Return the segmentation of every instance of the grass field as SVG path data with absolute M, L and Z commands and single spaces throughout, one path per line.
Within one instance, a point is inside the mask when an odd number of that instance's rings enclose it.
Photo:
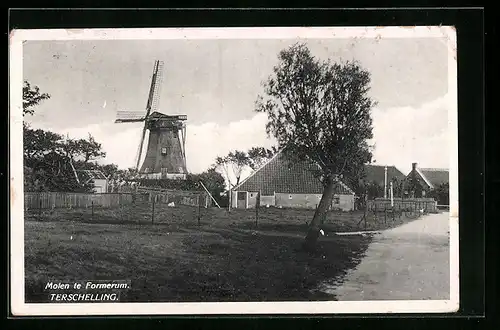
M 43 288 L 48 280 L 131 280 L 131 289 L 122 294 L 121 301 L 147 302 L 214 301 L 331 300 L 335 298 L 314 290 L 324 280 L 339 277 L 358 263 L 369 243 L 371 237 L 358 235 L 338 236 L 334 232 L 364 229 L 364 222 L 357 226 L 363 213 L 329 213 L 324 225 L 325 236 L 321 236 L 315 253 L 309 254 L 301 251 L 301 244 L 307 229 L 307 222 L 312 219 L 313 211 L 267 208 L 261 209 L 257 225 L 254 210 L 233 210 L 229 212 L 217 208 L 201 209 L 201 221 L 198 225 L 198 208 L 183 206 L 170 208 L 163 204 L 156 205 L 154 223 L 152 223 L 151 205 L 145 204 L 111 209 L 88 209 L 51 211 L 25 215 L 25 260 L 26 302 L 43 301 L 47 295 Z M 367 229 L 372 230 L 393 227 L 411 220 L 405 217 L 386 218 L 370 214 L 367 220 Z

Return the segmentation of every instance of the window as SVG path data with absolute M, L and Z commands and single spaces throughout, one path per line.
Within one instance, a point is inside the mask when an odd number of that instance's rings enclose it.
M 167 153 L 167 148 L 163 147 L 161 149 L 161 153 L 162 155 L 166 155 Z
M 254 193 L 250 193 L 250 196 L 251 198 L 254 197 Z
M 292 194 L 289 194 L 289 197 L 288 197 L 291 201 L 292 197 Z
M 333 204 L 336 205 L 340 204 L 340 198 L 338 197 L 334 197 L 333 200 Z

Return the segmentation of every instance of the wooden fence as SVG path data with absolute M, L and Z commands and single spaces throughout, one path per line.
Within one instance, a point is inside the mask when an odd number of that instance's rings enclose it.
M 192 191 L 180 191 L 153 189 L 140 189 L 135 193 L 77 193 L 55 192 L 26 192 L 24 195 L 24 204 L 25 210 L 40 209 L 71 208 L 106 207 L 115 207 L 135 203 L 150 203 L 154 201 L 156 203 L 169 203 L 173 202 L 175 205 L 202 206 L 206 208 L 211 206 L 211 200 L 209 196 L 206 192 Z
M 26 192 L 24 195 L 24 204 L 25 210 L 36 209 L 72 208 L 85 208 L 93 206 L 109 207 L 113 207 L 126 204 L 130 204 L 133 202 L 134 198 L 133 194 L 127 193 L 74 193 L 52 192 Z
M 394 198 L 393 202 L 394 206 L 391 206 L 391 199 L 376 198 L 378 199 L 367 201 L 367 209 L 373 211 L 382 211 L 386 209 L 390 209 L 412 211 L 416 211 L 423 210 L 428 213 L 433 213 L 438 211 L 437 207 L 437 203 L 434 199 L 430 198 L 420 198 L 408 199 Z

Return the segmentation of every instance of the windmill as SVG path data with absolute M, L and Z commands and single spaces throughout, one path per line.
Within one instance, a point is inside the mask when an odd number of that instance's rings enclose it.
M 138 172 L 139 177 L 160 179 L 185 179 L 187 173 L 185 151 L 186 123 L 187 115 L 167 115 L 157 111 L 159 103 L 160 92 L 162 77 L 163 61 L 155 61 L 149 94 L 145 112 L 123 111 L 118 111 L 115 123 L 125 123 L 144 122 L 142 133 L 138 149 L 138 154 L 135 168 Z M 141 167 L 139 167 L 141 159 L 145 135 L 149 130 L 148 147 Z

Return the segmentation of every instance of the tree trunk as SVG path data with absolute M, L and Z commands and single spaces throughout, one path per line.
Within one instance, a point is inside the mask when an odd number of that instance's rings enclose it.
M 326 182 L 322 197 L 315 212 L 314 216 L 311 222 L 307 235 L 303 244 L 303 248 L 307 251 L 312 251 L 314 250 L 319 236 L 320 226 L 332 202 L 335 190 L 335 180 L 330 176 L 325 177 Z

